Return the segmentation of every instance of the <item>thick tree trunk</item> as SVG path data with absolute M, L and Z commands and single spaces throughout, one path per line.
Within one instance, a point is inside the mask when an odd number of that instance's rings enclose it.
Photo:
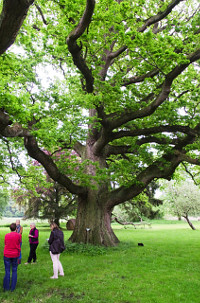
M 95 149 L 95 140 L 97 133 L 95 128 L 91 129 L 89 133 L 84 155 L 82 155 L 82 160 L 89 159 L 92 163 L 86 166 L 86 174 L 91 176 L 91 185 L 87 189 L 87 193 L 83 195 L 79 194 L 78 201 L 77 216 L 74 230 L 69 240 L 73 242 L 80 243 L 89 243 L 95 245 L 112 246 L 116 246 L 119 241 L 115 235 L 112 229 L 111 224 L 111 208 L 108 208 L 108 186 L 107 182 L 98 183 L 92 178 L 96 176 L 96 166 L 92 164 L 93 163 L 98 163 L 100 168 L 106 168 L 106 162 L 105 158 L 101 155 L 96 156 Z M 90 115 L 95 116 L 96 111 L 90 110 Z M 92 189 L 94 187 L 97 189 Z
M 98 196 L 96 191 L 90 190 L 88 194 L 87 198 L 79 197 L 77 215 L 75 227 L 72 235 L 69 240 L 73 242 L 80 243 L 89 243 L 95 245 L 111 246 L 115 246 L 120 242 L 114 233 L 111 226 L 111 212 L 106 207 L 106 203 Z

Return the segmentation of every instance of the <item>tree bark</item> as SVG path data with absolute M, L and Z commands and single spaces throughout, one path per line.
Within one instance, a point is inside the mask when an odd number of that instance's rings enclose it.
M 104 197 L 99 197 L 99 194 L 92 190 L 88 190 L 88 196 L 84 198 L 79 196 L 77 215 L 75 227 L 73 232 L 69 240 L 73 242 L 82 243 L 105 246 L 115 246 L 120 242 L 114 233 L 111 226 L 111 210 L 106 208 L 106 203 L 103 201 Z
M 3 3 L 3 8 L 0 17 L 0 55 L 4 53 L 14 42 L 26 16 L 27 16 L 28 10 L 30 6 L 34 1 L 35 0 L 4 0 Z

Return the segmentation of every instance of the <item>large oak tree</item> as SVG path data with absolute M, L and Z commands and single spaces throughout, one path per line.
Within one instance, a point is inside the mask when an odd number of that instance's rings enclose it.
M 17 1 L 5 0 L 0 20 L 0 70 L 1 74 L 0 89 L 0 131 L 2 144 L 7 143 L 13 152 L 24 147 L 30 157 L 42 164 L 51 178 L 78 197 L 78 209 L 75 229 L 71 237 L 72 242 L 86 242 L 86 229 L 90 229 L 88 241 L 94 244 L 115 245 L 119 242 L 111 227 L 111 212 L 114 207 L 140 194 L 152 180 L 161 178 L 170 179 L 179 164 L 185 162 L 199 166 L 200 129 L 199 114 L 199 61 L 200 57 L 199 38 L 199 14 L 198 1 L 168 0 L 149 0 L 103 0 L 99 1 L 65 0 L 39 1 L 30 7 L 31 1 Z M 62 72 L 62 77 L 57 78 L 50 74 L 42 81 L 41 73 L 46 69 L 47 73 L 51 67 Z M 55 151 L 62 151 L 64 155 L 59 161 L 55 161 Z M 72 149 L 80 156 L 66 160 Z M 17 54 L 12 47 L 8 49 L 16 37 Z M 25 20 L 28 8 L 29 14 Z

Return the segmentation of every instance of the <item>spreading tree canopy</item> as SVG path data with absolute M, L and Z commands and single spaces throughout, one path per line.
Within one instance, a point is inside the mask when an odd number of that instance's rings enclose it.
M 200 51 L 199 4 L 197 0 L 148 0 L 103 0 L 99 1 L 87 0 L 18 1 L 6 0 L 2 4 L 2 12 L 0 18 L 0 130 L 2 146 L 9 145 L 9 152 L 15 165 L 15 151 L 25 150 L 30 157 L 38 161 L 45 169 L 51 178 L 78 197 L 78 208 L 75 228 L 70 239 L 74 242 L 86 242 L 86 229 L 88 229 L 87 239 L 89 243 L 105 245 L 115 245 L 119 242 L 111 227 L 110 220 L 112 209 L 141 193 L 151 181 L 161 178 L 170 179 L 181 162 L 200 165 L 199 152 L 200 142 L 199 67 Z M 63 157 L 55 161 L 56 151 L 63 152 Z M 68 158 L 72 149 L 79 157 Z

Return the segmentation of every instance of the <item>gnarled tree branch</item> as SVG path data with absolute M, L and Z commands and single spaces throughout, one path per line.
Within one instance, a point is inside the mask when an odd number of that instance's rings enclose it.
M 4 53 L 14 42 L 22 24 L 27 15 L 30 5 L 35 1 L 33 0 L 4 0 L 3 3 L 3 8 L 0 17 L 0 55 Z
M 197 134 L 197 132 L 198 131 L 194 130 L 188 126 L 176 125 L 161 125 L 159 126 L 141 129 L 137 129 L 129 131 L 121 131 L 114 133 L 112 133 L 112 138 L 113 140 L 118 139 L 123 137 L 127 137 L 131 136 L 132 137 L 149 135 L 166 132 L 171 133 L 179 132 L 190 135 L 191 136 Z
M 91 70 L 88 67 L 85 60 L 81 54 L 82 46 L 78 46 L 77 41 L 85 31 L 86 29 L 90 24 L 93 13 L 94 12 L 95 2 L 94 0 L 87 0 L 87 3 L 86 8 L 82 17 L 79 23 L 76 27 L 69 35 L 67 39 L 67 43 L 68 47 L 69 50 L 72 55 L 75 66 L 76 65 L 83 75 L 86 81 L 86 91 L 89 93 L 93 92 L 93 85 L 94 81 Z
M 185 0 L 173 0 L 167 7 L 163 12 L 158 12 L 158 14 L 153 16 L 146 20 L 144 22 L 143 27 L 142 25 L 139 29 L 138 27 L 138 32 L 143 32 L 150 26 L 154 24 L 156 24 L 170 14 L 174 7 L 175 7 L 181 2 Z M 125 45 L 113 52 L 109 52 L 106 57 L 105 62 L 106 62 L 104 68 L 104 80 L 105 78 L 105 77 L 109 67 L 110 67 L 111 63 L 114 59 L 119 57 L 122 53 L 126 51 L 129 48 Z M 135 38 L 135 36 L 134 36 L 130 39 L 134 40 Z M 126 82 L 125 83 L 125 85 L 128 85 Z
M 151 165 L 138 174 L 135 181 L 133 181 L 133 185 L 129 187 L 123 186 L 117 189 L 110 193 L 110 196 L 108 204 L 108 209 L 112 209 L 115 206 L 124 202 L 141 193 L 149 183 L 153 180 L 158 178 L 162 178 L 170 180 L 173 173 L 179 164 L 184 161 L 189 161 L 193 164 L 200 165 L 200 160 L 196 159 L 192 159 L 186 156 L 184 152 L 179 151 L 175 150 L 169 154 L 166 154 L 156 161 Z
M 3 108 L 1 109 L 0 110 L 0 134 L 5 130 L 7 126 L 12 124 L 12 120 L 11 122 L 9 115 L 5 113 Z
M 48 155 L 39 148 L 36 140 L 34 137 L 28 136 L 30 137 L 25 137 L 24 142 L 24 144 L 27 150 L 30 157 L 38 161 L 44 167 L 48 174 L 52 179 L 60 184 L 70 191 L 71 193 L 76 194 L 83 195 L 86 193 L 86 189 L 84 187 L 74 184 L 67 176 L 60 172 L 58 168 L 49 155 Z
M 121 126 L 129 121 L 140 118 L 143 118 L 150 115 L 154 113 L 157 108 L 166 100 L 170 93 L 170 89 L 173 82 L 190 64 L 200 59 L 200 49 L 198 49 L 187 57 L 188 63 L 185 63 L 177 65 L 172 71 L 167 74 L 164 81 L 160 92 L 156 98 L 156 99 L 151 102 L 148 106 L 142 108 L 137 111 L 131 112 L 133 111 L 125 111 L 123 116 L 122 114 L 120 118 L 119 119 L 117 114 L 116 116 L 116 120 L 112 114 L 110 119 L 109 115 L 106 120 L 107 128 L 114 129 Z
M 159 12 L 157 15 L 153 16 L 146 20 L 142 27 L 140 27 L 138 31 L 141 32 L 145 31 L 149 26 L 155 24 L 163 19 L 168 15 L 170 14 L 174 7 L 175 7 L 181 2 L 186 0 L 173 0 L 167 7 L 163 12 Z

